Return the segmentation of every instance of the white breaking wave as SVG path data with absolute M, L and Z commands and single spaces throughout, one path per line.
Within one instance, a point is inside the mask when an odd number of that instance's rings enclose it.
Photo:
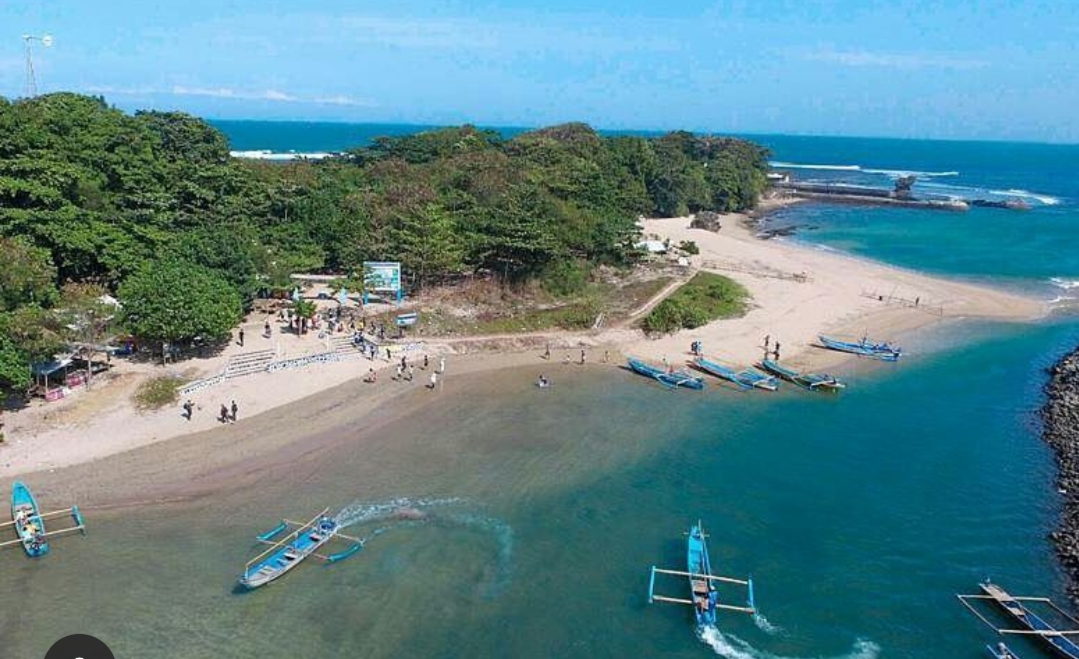
M 769 163 L 772 168 L 801 169 L 835 171 L 849 171 L 883 175 L 895 178 L 906 176 L 931 177 L 942 177 L 959 176 L 959 171 L 946 171 L 936 172 L 912 170 L 902 170 L 875 168 L 864 168 L 860 165 L 854 164 L 847 165 L 815 164 L 794 163 L 774 161 Z
M 1055 286 L 1067 290 L 1075 288 L 1079 288 L 1079 280 L 1075 279 L 1067 279 L 1060 277 L 1052 277 L 1049 281 Z
M 1043 204 L 1052 206 L 1061 203 L 1060 199 L 1056 197 L 1040 193 L 1036 193 L 1020 189 L 1009 189 L 1004 191 L 996 190 L 989 190 L 990 193 L 999 195 L 1019 197 L 1023 198 L 1036 200 Z
M 243 151 L 230 151 L 230 156 L 237 158 L 267 160 L 282 160 L 280 161 L 303 159 L 314 160 L 318 160 L 332 157 L 339 154 L 331 152 L 277 152 L 269 150 L 245 150 Z
M 727 659 L 796 659 L 758 650 L 733 634 L 724 634 L 713 626 L 708 626 L 698 633 L 700 640 L 712 648 L 716 654 Z M 849 653 L 835 659 L 877 659 L 880 653 L 880 647 L 871 641 L 863 639 L 858 639 Z

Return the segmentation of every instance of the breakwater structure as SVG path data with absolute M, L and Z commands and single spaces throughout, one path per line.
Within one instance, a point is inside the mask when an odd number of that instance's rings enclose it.
M 1058 528 L 1050 534 L 1056 553 L 1068 577 L 1067 593 L 1073 604 L 1079 604 L 1079 346 L 1058 361 L 1050 370 L 1050 379 L 1046 387 L 1047 400 L 1041 411 L 1044 439 L 1054 451 L 1058 469 L 1057 478 L 1058 488 L 1063 497 L 1062 516 Z
M 1021 199 L 996 200 L 986 199 L 934 198 L 917 198 L 911 191 L 917 177 L 911 175 L 897 178 L 893 189 L 838 183 L 802 182 L 794 180 L 787 174 L 773 173 L 768 176 L 774 189 L 794 197 L 837 203 L 909 207 L 934 210 L 967 211 L 973 206 L 1017 210 L 1029 210 L 1031 206 Z

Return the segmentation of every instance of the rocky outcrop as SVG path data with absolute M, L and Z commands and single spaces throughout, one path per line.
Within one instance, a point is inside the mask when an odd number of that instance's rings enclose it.
M 1058 486 L 1064 498 L 1062 518 L 1058 529 L 1050 534 L 1058 557 L 1069 576 L 1068 593 L 1073 602 L 1079 605 L 1079 347 L 1057 362 L 1050 371 L 1050 381 L 1046 387 L 1047 401 L 1041 412 L 1044 440 L 1054 449 L 1058 468 Z

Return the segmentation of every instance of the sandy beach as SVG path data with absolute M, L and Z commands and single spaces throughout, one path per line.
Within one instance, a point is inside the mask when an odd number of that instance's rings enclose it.
M 700 250 L 685 269 L 685 279 L 700 269 L 717 272 L 742 283 L 752 295 L 752 308 L 744 317 L 713 322 L 703 327 L 653 339 L 627 325 L 585 333 L 551 332 L 511 337 L 467 337 L 429 342 L 409 354 L 411 362 L 421 362 L 425 353 L 431 358 L 429 369 L 416 369 L 413 381 L 391 381 L 397 361 L 350 356 L 340 361 L 230 379 L 188 395 L 197 408 L 189 421 L 178 406 L 140 413 L 130 400 L 139 381 L 171 371 L 195 379 L 218 373 L 231 355 L 268 347 L 289 357 L 326 351 L 326 344 L 312 335 L 301 337 L 276 333 L 270 338 L 260 337 L 263 315 L 246 320 L 247 346 L 230 345 L 222 354 L 168 366 L 120 363 L 109 380 L 56 403 L 37 402 L 4 418 L 7 441 L 0 446 L 0 479 L 87 463 L 126 452 L 109 467 L 121 465 L 145 485 L 185 478 L 193 491 L 203 479 L 244 479 L 244 465 L 265 453 L 302 458 L 302 438 L 342 423 L 346 417 L 374 423 L 422 408 L 425 399 L 452 385 L 454 374 L 529 365 L 552 369 L 568 356 L 576 361 L 583 348 L 592 366 L 609 350 L 612 368 L 626 355 L 679 364 L 688 358 L 690 342 L 701 340 L 706 354 L 743 367 L 761 359 L 764 336 L 780 342 L 782 361 L 802 368 L 821 368 L 842 362 L 846 356 L 812 347 L 819 332 L 892 341 L 918 328 L 948 320 L 974 318 L 1022 321 L 1040 318 L 1047 312 L 1044 302 L 986 287 L 928 276 L 784 240 L 758 240 L 741 215 L 727 215 L 719 232 L 689 228 L 690 217 L 644 221 L 643 233 L 676 243 L 693 240 Z M 235 399 L 239 407 L 237 423 L 223 424 L 217 420 L 218 410 Z M 425 387 L 443 354 L 448 364 L 435 391 Z M 554 349 L 550 366 L 539 357 L 547 343 Z M 377 383 L 362 382 L 371 367 L 380 371 Z M 156 444 L 153 450 L 132 450 Z

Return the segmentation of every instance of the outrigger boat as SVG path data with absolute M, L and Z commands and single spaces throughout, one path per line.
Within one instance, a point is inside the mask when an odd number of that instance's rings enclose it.
M 846 387 L 845 383 L 830 375 L 824 374 L 803 373 L 783 366 L 772 360 L 766 359 L 760 362 L 760 368 L 776 376 L 809 390 L 834 392 Z
M 661 602 L 693 606 L 697 627 L 714 626 L 718 609 L 729 610 L 757 616 L 757 611 L 755 607 L 752 578 L 740 579 L 715 575 L 712 571 L 706 541 L 707 536 L 700 521 L 689 530 L 687 544 L 687 571 L 663 569 L 652 566 L 649 586 L 648 603 Z M 665 596 L 655 593 L 656 574 L 680 576 L 688 578 L 690 599 Z M 747 590 L 747 606 L 739 606 L 720 603 L 715 582 L 729 583 L 745 586 Z
M 13 484 L 11 504 L 11 512 L 13 521 L 0 524 L 0 528 L 14 527 L 18 539 L 0 542 L 0 548 L 11 547 L 21 545 L 29 557 L 40 557 L 46 555 L 50 549 L 48 540 L 53 537 L 77 531 L 85 535 L 85 525 L 84 520 L 77 506 L 45 513 L 40 512 L 37 502 L 27 486 L 19 480 Z M 73 518 L 74 526 L 69 527 L 46 533 L 44 520 L 69 515 Z
M 856 342 L 844 341 L 819 334 L 818 338 L 821 344 L 825 348 L 880 360 L 896 362 L 902 355 L 902 348 L 892 347 L 887 342 L 875 343 L 864 337 Z
M 720 363 L 706 359 L 698 356 L 693 362 L 694 366 L 703 371 L 732 383 L 742 390 L 747 390 L 756 388 L 775 392 L 778 388 L 778 382 L 775 377 L 762 374 L 754 370 L 748 369 L 739 372 Z
M 249 589 L 257 588 L 283 575 L 310 555 L 331 563 L 350 557 L 363 547 L 364 541 L 340 532 L 341 525 L 328 514 L 328 507 L 305 524 L 285 519 L 275 528 L 257 536 L 258 542 L 271 546 L 247 563 L 244 572 L 239 581 L 241 585 Z M 317 550 L 334 538 L 340 538 L 354 543 L 351 547 L 335 554 L 328 555 L 318 554 Z M 278 539 L 274 539 L 289 529 L 293 530 Z
M 999 586 L 988 581 L 980 585 L 983 595 L 956 595 L 961 602 L 984 623 L 998 633 L 1034 636 L 1038 638 L 1057 655 L 1069 659 L 1079 659 L 1079 645 L 1069 637 L 1079 635 L 1079 621 L 1068 614 L 1049 599 L 1040 597 L 1020 597 L 1012 596 Z M 999 628 L 991 622 L 971 604 L 971 600 L 987 601 L 998 606 L 1006 614 L 1021 625 L 1022 629 L 1007 629 Z M 1058 630 L 1052 624 L 1036 614 L 1023 603 L 1036 602 L 1046 606 L 1076 627 L 1070 630 Z M 1002 659 L 1016 658 L 1002 643 L 999 647 L 1009 654 L 999 654 L 992 648 L 989 650 Z
M 704 382 L 702 378 L 694 376 L 684 369 L 676 371 L 668 371 L 655 367 L 635 358 L 628 358 L 628 365 L 631 370 L 639 374 L 655 379 L 669 388 L 685 387 L 691 389 L 700 390 L 704 388 Z

